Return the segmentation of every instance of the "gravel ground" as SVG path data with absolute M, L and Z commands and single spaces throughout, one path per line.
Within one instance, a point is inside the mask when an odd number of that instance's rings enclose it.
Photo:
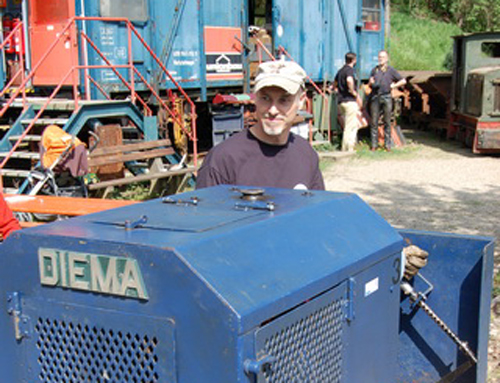
M 357 193 L 362 198 L 395 227 L 401 228 L 493 236 L 500 240 L 500 156 L 478 156 L 454 142 L 438 140 L 432 133 L 410 130 L 404 130 L 405 136 L 411 143 L 407 147 L 394 150 L 390 153 L 381 152 L 371 153 L 365 149 L 358 151 L 358 155 L 333 162 L 327 159 L 321 162 L 327 190 Z M 500 315 L 493 313 L 490 335 L 489 360 L 488 366 L 490 383 L 500 383 Z M 495 275 L 498 275 L 500 267 L 500 243 L 495 248 Z

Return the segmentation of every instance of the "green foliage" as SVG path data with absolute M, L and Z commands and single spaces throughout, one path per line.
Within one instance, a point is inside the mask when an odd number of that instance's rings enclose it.
M 500 30 L 500 1 L 496 0 L 392 0 L 393 7 L 414 16 L 421 17 L 432 18 L 451 23 L 456 25 L 466 32 L 479 32 Z
M 159 197 L 159 195 L 155 193 L 150 193 L 149 186 L 149 182 L 143 182 L 141 183 L 125 185 L 120 187 L 115 187 L 109 198 L 113 199 L 124 200 L 132 200 L 141 201 Z
M 356 147 L 356 152 L 357 157 L 362 159 L 369 160 L 379 160 L 394 159 L 403 160 L 410 159 L 414 158 L 417 154 L 422 148 L 422 146 L 417 144 L 411 143 L 401 147 L 396 147 L 392 148 L 391 152 L 387 152 L 384 148 L 379 148 L 375 151 L 370 151 L 370 143 L 367 141 L 360 141 Z
M 391 64 L 399 70 L 434 70 L 441 71 L 450 70 L 452 57 L 453 36 L 462 34 L 462 31 L 455 25 L 430 19 L 425 19 L 416 17 L 404 12 L 393 12 L 391 18 L 391 38 L 389 44 L 389 49 L 391 56 Z
M 493 297 L 495 297 L 500 296 L 500 272 L 498 272 L 494 278 L 493 285 Z

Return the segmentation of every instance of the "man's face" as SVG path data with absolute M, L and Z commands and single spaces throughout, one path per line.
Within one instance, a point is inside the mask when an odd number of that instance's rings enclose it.
M 385 52 L 383 51 L 378 54 L 378 59 L 379 65 L 384 66 L 388 63 L 388 54 Z
M 301 99 L 306 95 L 301 91 L 294 95 L 289 94 L 284 89 L 273 86 L 263 88 L 257 92 L 255 103 L 256 107 L 257 127 L 261 127 L 264 134 L 274 142 L 280 138 L 288 138 L 288 134 L 301 103 Z

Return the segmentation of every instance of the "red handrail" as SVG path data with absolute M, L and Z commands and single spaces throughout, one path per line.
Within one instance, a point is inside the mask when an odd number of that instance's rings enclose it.
M 10 158 L 12 154 L 18 147 L 22 141 L 30 131 L 50 103 L 55 97 L 55 96 L 59 91 L 65 81 L 69 75 L 73 73 L 73 68 L 68 71 L 61 81 L 51 94 L 45 103 L 40 109 L 31 122 L 21 135 L 19 139 L 15 143 L 7 155 L 4 159 L 0 164 L 0 169 L 2 169 Z
M 183 128 L 184 132 L 190 137 L 193 142 L 193 158 L 194 166 L 197 167 L 197 135 L 196 112 L 196 107 L 194 103 L 184 90 L 173 77 L 158 57 L 152 50 L 135 28 L 129 20 L 127 20 L 127 23 L 136 36 L 142 44 L 150 54 L 163 71 L 182 94 L 186 100 L 190 104 L 191 110 L 191 135 Z
M 5 103 L 3 107 L 0 111 L 0 117 L 2 117 L 6 111 L 12 104 L 21 91 L 21 89 L 25 89 L 27 83 L 31 80 L 38 69 L 53 50 L 57 44 L 62 38 L 65 34 L 68 29 L 72 24 L 75 18 L 71 18 L 59 34 L 55 40 L 50 46 L 49 48 L 39 61 L 39 62 L 35 64 L 30 73 L 11 96 L 9 100 Z
M 124 77 L 118 72 L 117 68 L 129 68 L 129 65 L 115 65 L 111 63 L 101 51 L 85 33 L 81 32 L 82 35 L 85 39 L 101 58 L 107 65 L 106 68 L 110 68 L 122 82 L 131 92 L 133 101 L 137 97 L 141 104 L 146 110 L 148 115 L 152 115 L 152 111 L 142 97 L 138 97 L 135 93 L 134 88 L 128 84 Z M 95 66 L 88 66 L 87 70 L 92 68 Z M 132 83 L 134 79 L 132 77 L 131 81 Z
M 276 58 L 267 48 L 264 44 L 259 38 L 255 37 L 255 41 L 257 42 L 257 46 L 263 50 L 274 62 L 276 59 Z M 259 64 L 261 61 L 261 57 L 259 57 Z
M 107 65 L 88 65 L 88 58 L 85 54 L 84 65 L 76 65 L 73 58 L 72 67 L 59 83 L 50 96 L 4 159 L 0 164 L 0 170 L 4 167 L 6 163 L 32 128 L 62 87 L 69 76 L 72 75 L 73 90 L 75 107 L 77 110 L 79 101 L 77 72 L 84 69 L 86 99 L 90 100 L 90 93 L 88 87 L 88 81 L 92 82 L 106 98 L 111 99 L 104 90 L 89 74 L 89 69 L 110 68 L 131 92 L 132 103 L 139 100 L 144 109 L 146 115 L 152 115 L 152 111 L 145 101 L 137 93 L 135 89 L 136 74 L 159 102 L 182 128 L 186 134 L 193 142 L 194 166 L 197 166 L 197 143 L 196 120 L 196 106 L 192 100 L 173 77 L 128 19 L 122 18 L 80 17 L 71 17 L 67 23 L 46 52 L 34 66 L 28 76 L 24 76 L 24 62 L 22 56 L 20 60 L 23 67 L 16 74 L 10 82 L 14 82 L 20 71 L 22 80 L 20 85 L 0 111 L 0 118 L 12 104 L 21 91 L 23 92 L 23 105 L 25 105 L 25 94 L 26 86 L 40 67 L 74 23 L 78 20 L 121 22 L 126 24 L 128 31 L 128 65 L 113 65 L 85 33 L 81 31 L 82 44 L 86 41 L 99 55 Z M 133 64 L 132 45 L 132 34 L 134 34 L 190 105 L 192 118 L 191 127 L 191 132 L 184 128 L 183 119 L 171 109 L 166 104 Z M 118 68 L 128 68 L 130 75 L 130 83 L 119 73 Z M 21 28 L 21 23 L 8 36 L 13 36 L 15 32 Z M 0 48 L 6 45 L 6 40 L 0 46 Z M 0 187 L 2 187 L 2 177 L 0 177 Z
M 10 80 L 4 87 L 0 92 L 0 96 L 3 96 L 11 87 L 17 79 L 20 74 L 21 76 L 21 83 L 23 82 L 25 73 L 24 62 L 24 56 L 21 50 L 19 53 L 20 69 L 13 75 L 12 75 Z M 9 34 L 5 37 L 0 45 L 0 51 L 4 49 L 9 39 L 13 45 L 15 35 L 21 32 L 22 33 L 23 22 L 19 22 Z M 23 97 L 22 95 L 23 103 L 24 108 L 26 104 L 25 95 L 25 89 L 23 89 Z
M 89 75 L 86 75 L 86 78 L 92 82 L 96 87 L 103 95 L 107 100 L 111 100 L 111 98 L 107 92 Z M 88 68 L 87 69 L 88 71 Z
M 323 100 L 323 112 L 325 112 L 327 108 L 328 98 L 324 92 L 322 91 L 312 79 L 311 77 L 306 74 L 306 76 L 308 80 L 318 93 L 322 96 Z M 279 46 L 279 50 L 288 57 L 291 61 L 295 62 L 293 58 L 291 56 L 286 50 L 283 46 Z M 327 132 L 328 136 L 328 142 L 331 142 L 331 132 L 330 119 L 328 119 L 328 128 Z

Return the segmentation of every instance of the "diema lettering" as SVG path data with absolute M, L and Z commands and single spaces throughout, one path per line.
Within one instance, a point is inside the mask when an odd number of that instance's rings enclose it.
M 63 250 L 40 248 L 38 253 L 39 261 L 40 281 L 42 285 L 95 292 L 96 293 L 119 296 L 143 300 L 149 299 L 139 265 L 135 259 L 77 252 Z

